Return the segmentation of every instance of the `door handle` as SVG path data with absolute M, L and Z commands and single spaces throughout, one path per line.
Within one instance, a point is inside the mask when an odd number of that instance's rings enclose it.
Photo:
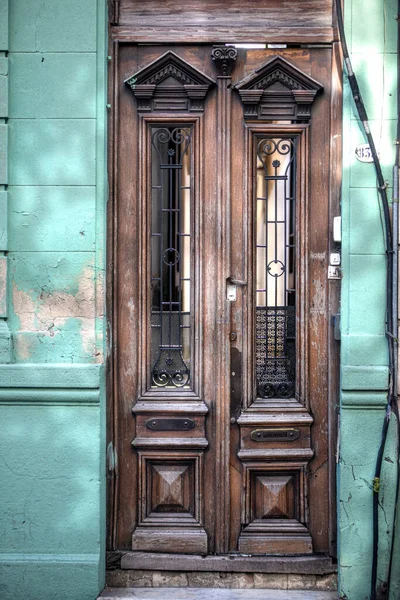
M 235 423 L 241 412 L 242 406 L 242 360 L 241 353 L 236 347 L 231 347 L 231 378 L 230 385 L 231 383 L 230 398 L 230 408 L 231 424 Z
M 231 276 L 227 279 L 227 283 L 241 287 L 247 286 L 247 281 L 243 280 L 236 279 Z
M 226 299 L 231 302 L 236 301 L 237 293 L 237 287 L 243 287 L 247 285 L 247 281 L 236 279 L 231 276 L 227 278 L 226 283 Z

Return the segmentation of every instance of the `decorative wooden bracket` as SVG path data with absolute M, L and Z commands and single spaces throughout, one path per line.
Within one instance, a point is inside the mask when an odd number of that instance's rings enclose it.
M 139 112 L 204 112 L 204 100 L 209 89 L 215 81 L 182 59 L 173 52 L 169 51 L 127 79 L 125 83 L 132 91 L 138 101 L 137 108 Z
M 311 105 L 318 91 L 322 90 L 323 86 L 280 56 L 276 56 L 261 67 L 253 72 L 237 83 L 234 87 L 238 92 L 244 105 L 244 119 L 261 120 L 272 120 L 277 121 L 282 120 L 296 122 L 309 122 L 311 115 Z
M 211 55 L 214 62 L 219 73 L 219 77 L 230 77 L 234 65 L 237 57 L 237 49 L 233 46 L 224 46 L 214 45 Z

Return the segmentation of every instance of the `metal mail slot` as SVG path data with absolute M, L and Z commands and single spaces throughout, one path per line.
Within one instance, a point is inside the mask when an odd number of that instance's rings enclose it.
M 186 431 L 195 428 L 195 423 L 192 419 L 186 418 L 153 418 L 146 421 L 146 427 L 151 430 L 156 431 Z
M 264 429 L 257 429 L 251 432 L 251 439 L 258 442 L 267 441 L 272 441 L 289 442 L 297 440 L 300 436 L 299 430 L 292 428 L 268 428 Z

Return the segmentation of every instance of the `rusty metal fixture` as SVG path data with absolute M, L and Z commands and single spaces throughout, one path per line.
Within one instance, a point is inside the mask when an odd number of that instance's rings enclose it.
M 260 442 L 274 441 L 275 442 L 291 442 L 296 440 L 300 438 L 300 433 L 298 429 L 290 428 L 268 428 L 264 429 L 256 429 L 251 432 L 251 438 L 253 441 Z
M 153 431 L 187 431 L 195 427 L 195 421 L 189 418 L 164 417 L 162 418 L 153 418 L 146 421 L 146 427 Z

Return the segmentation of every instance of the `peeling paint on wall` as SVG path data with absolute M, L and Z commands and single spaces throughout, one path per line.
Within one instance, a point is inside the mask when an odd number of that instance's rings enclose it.
M 1 255 L 0 260 L 0 317 L 6 317 L 7 313 L 7 296 L 6 298 L 7 290 L 7 258 Z
M 15 353 L 17 360 L 27 361 L 32 359 L 32 354 L 37 355 L 38 339 L 41 344 L 48 345 L 52 338 L 62 337 L 65 348 L 65 356 L 72 356 L 68 349 L 68 341 L 77 351 L 77 357 L 82 357 L 82 353 L 95 362 L 101 362 L 103 358 L 102 347 L 97 348 L 96 339 L 96 318 L 102 318 L 102 314 L 96 316 L 96 309 L 103 310 L 103 276 L 101 272 L 96 279 L 93 264 L 89 264 L 84 267 L 74 283 L 69 282 L 64 288 L 50 285 L 52 281 L 51 273 L 46 283 L 39 282 L 35 287 L 27 291 L 19 287 L 18 282 L 14 280 L 12 284 L 12 301 L 14 314 L 19 323 L 15 338 Z M 61 259 L 50 268 L 56 268 L 62 263 Z M 53 348 L 57 347 L 52 343 Z

